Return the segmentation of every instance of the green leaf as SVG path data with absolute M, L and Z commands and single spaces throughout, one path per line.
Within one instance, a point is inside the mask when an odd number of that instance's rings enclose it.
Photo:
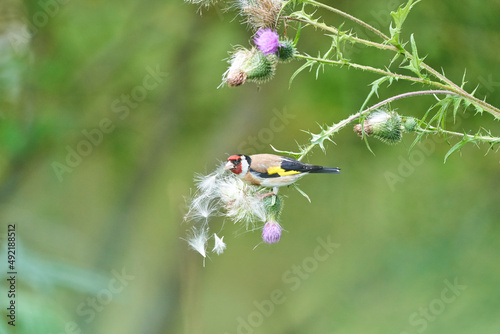
M 302 132 L 308 133 L 312 137 L 310 141 L 311 144 L 317 145 L 321 148 L 323 152 L 325 152 L 324 141 L 327 140 L 332 142 L 333 144 L 333 140 L 329 137 L 328 130 L 320 126 L 321 130 L 321 132 L 317 134 L 312 133 L 312 132 L 302 130 L 304 131 Z
M 299 188 L 298 187 L 296 184 L 290 184 L 302 195 L 311 203 L 311 201 L 308 195 L 303 191 Z
M 365 106 L 366 106 L 370 99 L 374 94 L 378 97 L 378 90 L 381 84 L 387 81 L 389 81 L 389 85 L 392 84 L 394 77 L 388 76 L 384 76 L 374 81 L 370 84 L 371 88 L 371 90 L 367 96 L 360 109 L 360 110 L 364 110 Z
M 410 153 L 413 149 L 416 144 L 421 141 L 422 138 L 425 133 L 423 132 L 419 132 L 416 137 L 415 139 L 410 146 L 408 152 Z
M 420 0 L 415 1 L 413 0 L 409 0 L 406 6 L 401 5 L 396 12 L 391 12 L 391 16 L 392 16 L 394 21 L 395 27 L 393 27 L 391 22 L 390 28 L 390 32 L 391 38 L 389 42 L 395 45 L 400 45 L 399 37 L 404 23 L 407 17 L 413 6 L 417 4 Z
M 273 145 L 270 145 L 273 150 L 278 153 L 282 153 L 295 157 L 299 158 L 298 157 L 302 154 L 297 152 L 285 151 L 276 149 Z
M 293 42 L 293 45 L 296 47 L 298 43 L 300 37 L 302 24 L 301 23 L 300 21 L 297 28 L 297 32 L 295 38 Z
M 463 99 L 460 97 L 453 97 L 454 101 L 453 112 L 453 117 L 455 123 L 456 121 L 456 115 Z
M 421 64 L 425 58 L 421 58 L 418 56 L 418 52 L 416 44 L 414 39 L 414 35 L 412 33 L 411 38 L 412 56 L 410 60 L 408 65 L 401 67 L 411 71 L 416 74 L 420 78 L 425 78 L 425 77 L 421 72 Z
M 476 114 L 480 114 L 482 115 L 484 110 L 481 106 L 475 103 L 474 102 L 475 111 L 476 109 Z
M 309 67 L 311 70 L 314 65 L 315 61 L 307 60 L 305 64 L 304 64 L 293 73 L 289 81 L 289 87 L 291 87 L 293 81 L 297 75 L 305 69 Z
M 470 140 L 465 137 L 464 138 L 453 146 L 446 154 L 444 159 L 444 163 L 446 163 L 447 160 L 450 155 L 459 150 Z

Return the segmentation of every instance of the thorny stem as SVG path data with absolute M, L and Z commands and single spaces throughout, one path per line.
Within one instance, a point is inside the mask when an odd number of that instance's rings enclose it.
M 424 95 L 446 94 L 451 95 L 459 95 L 454 92 L 449 91 L 445 90 L 429 90 L 423 91 L 410 92 L 397 95 L 393 96 L 374 105 L 364 110 L 352 115 L 329 128 L 325 133 L 325 136 L 329 138 L 330 137 L 337 132 L 353 121 L 368 113 L 393 101 L 400 99 L 417 96 Z M 318 144 L 312 143 L 305 147 L 302 151 L 300 157 L 297 159 L 300 161 Z
M 338 14 L 346 18 L 355 22 L 369 30 L 373 32 L 379 36 L 383 39 L 387 41 L 389 40 L 389 37 L 384 34 L 380 31 L 374 27 L 363 21 L 355 17 L 336 8 L 327 5 L 316 1 L 314 0 L 307 0 L 306 2 L 316 6 L 321 7 L 330 11 Z
M 498 143 L 500 142 L 500 138 L 488 136 L 478 136 L 451 131 L 438 128 L 432 126 L 428 126 L 428 128 L 424 129 L 418 129 L 417 131 L 422 133 L 429 134 L 447 134 L 456 136 L 465 137 L 472 139 L 476 139 L 482 141 L 490 143 Z
M 419 83 L 433 85 L 440 88 L 447 89 L 449 88 L 447 86 L 437 82 L 433 82 L 429 80 L 399 74 L 376 68 L 369 66 L 353 63 L 346 61 L 347 60 L 342 61 L 326 59 L 309 56 L 307 55 L 298 54 L 294 56 L 297 58 L 305 59 L 321 63 L 333 65 L 346 65 L 358 69 L 375 73 L 393 77 L 398 79 L 402 79 Z
M 321 29 L 327 31 L 331 32 L 336 35 L 340 35 L 338 29 L 329 26 L 324 23 L 321 23 L 303 19 L 293 17 L 289 16 L 285 16 L 281 19 L 288 20 L 302 22 Z M 353 36 L 348 36 L 349 40 L 353 42 L 363 44 L 369 46 L 375 47 L 379 49 L 383 49 L 387 50 L 398 51 L 394 46 L 385 44 L 378 43 L 360 38 Z
M 403 54 L 407 59 L 412 60 L 414 56 L 406 50 L 405 50 L 403 46 L 391 41 L 389 37 L 367 23 L 351 15 L 330 6 L 314 0 L 306 0 L 305 2 L 328 10 L 344 17 L 358 24 L 380 36 L 385 42 L 390 43 L 389 45 L 373 42 L 355 37 L 351 37 L 351 40 L 364 44 L 368 46 L 372 46 L 381 49 L 386 49 Z M 497 108 L 486 102 L 475 97 L 454 83 L 443 75 L 422 61 L 419 66 L 446 85 L 439 84 L 435 82 L 414 78 L 411 81 L 428 83 L 436 87 L 447 89 L 454 92 L 479 106 L 497 118 L 500 118 L 500 109 Z M 301 20 L 301 21 L 331 32 L 338 34 L 338 30 L 333 28 L 335 30 L 330 30 L 328 25 L 306 20 Z M 404 78 L 406 76 L 401 76 L 388 72 L 386 74 L 396 77 Z

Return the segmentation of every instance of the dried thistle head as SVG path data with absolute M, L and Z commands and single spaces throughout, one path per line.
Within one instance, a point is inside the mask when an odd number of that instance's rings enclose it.
M 186 2 L 200 6 L 200 13 L 202 7 L 209 7 L 215 5 L 220 0 L 183 0 Z
M 237 4 L 241 11 L 241 15 L 245 17 L 245 21 L 255 30 L 266 28 L 275 29 L 277 28 L 279 14 L 285 1 L 279 0 L 238 0 L 238 4 Z

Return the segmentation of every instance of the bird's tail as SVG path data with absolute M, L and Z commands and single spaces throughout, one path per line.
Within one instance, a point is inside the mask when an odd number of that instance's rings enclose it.
M 324 168 L 314 170 L 309 173 L 328 173 L 333 174 L 340 173 L 340 168 L 322 167 Z

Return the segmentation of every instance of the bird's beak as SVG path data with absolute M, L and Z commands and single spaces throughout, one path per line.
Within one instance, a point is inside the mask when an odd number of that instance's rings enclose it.
M 224 165 L 224 170 L 229 170 L 233 168 L 233 163 L 230 161 L 229 160 L 225 166 Z

